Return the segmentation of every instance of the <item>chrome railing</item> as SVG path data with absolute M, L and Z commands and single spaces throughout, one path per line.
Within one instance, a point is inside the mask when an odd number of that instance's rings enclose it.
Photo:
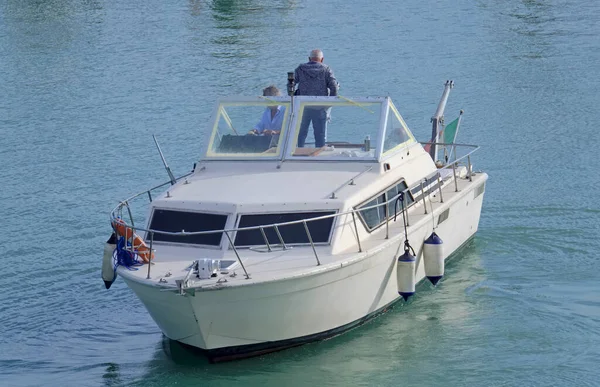
M 191 236 L 224 233 L 247 279 L 250 278 L 234 242 L 234 238 L 229 234 L 238 232 L 256 230 L 260 231 L 268 251 L 272 251 L 272 246 L 265 233 L 265 229 L 273 228 L 279 240 L 281 246 L 284 250 L 288 248 L 279 230 L 280 227 L 299 224 L 303 224 L 306 235 L 316 260 L 317 266 L 321 265 L 317 250 L 307 223 L 332 218 L 351 215 L 357 242 L 358 252 L 362 252 L 362 246 L 356 220 L 356 215 L 363 211 L 385 206 L 386 239 L 389 238 L 389 221 L 394 215 L 388 214 L 388 204 L 396 202 L 400 193 L 385 202 L 369 206 L 351 209 L 347 211 L 306 219 L 256 226 L 192 232 L 172 232 L 139 227 L 135 227 L 130 204 L 132 200 L 146 194 L 151 202 L 152 200 L 151 192 L 170 184 L 169 181 L 134 195 L 120 202 L 110 213 L 111 223 L 119 219 L 124 222 L 125 227 L 131 228 L 134 235 L 136 231 L 147 232 L 146 240 L 150 239 L 150 248 L 151 254 L 155 234 L 175 236 Z M 430 196 L 438 188 L 440 195 L 440 201 L 443 202 L 442 191 L 443 179 L 439 170 L 452 168 L 455 185 L 455 191 L 458 191 L 456 171 L 456 167 L 466 160 L 468 179 L 472 182 L 470 155 L 480 148 L 478 146 L 465 144 L 442 144 L 438 145 L 451 145 L 455 147 L 454 153 L 456 156 L 456 147 L 467 147 L 472 148 L 469 152 L 462 156 L 453 160 L 403 191 L 403 195 L 412 195 L 412 191 L 419 186 L 421 190 L 421 198 L 427 215 L 425 198 Z M 125 208 L 130 224 L 124 221 L 123 214 Z M 151 258 L 148 268 L 147 279 L 150 279 Z M 177 182 L 194 172 L 176 178 Z M 437 182 L 437 187 L 431 188 L 431 181 Z M 405 208 L 407 211 L 410 206 L 415 205 L 419 201 L 415 201 Z M 423 182 L 428 182 L 426 187 Z

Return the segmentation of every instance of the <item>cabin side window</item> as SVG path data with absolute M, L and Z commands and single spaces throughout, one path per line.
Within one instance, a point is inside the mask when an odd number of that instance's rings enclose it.
M 386 200 L 390 200 L 397 197 L 399 193 L 403 192 L 408 188 L 405 182 L 401 181 L 386 191 Z M 389 213 L 391 218 L 397 214 L 401 213 L 402 209 L 402 203 L 399 201 L 394 201 L 388 204 L 388 215 Z M 404 207 L 407 208 L 415 201 L 411 194 L 407 191 L 404 197 Z
M 402 203 L 396 200 L 392 201 L 386 205 L 382 204 L 397 197 L 399 193 L 405 191 L 404 207 L 407 208 L 414 202 L 414 199 L 409 191 L 406 191 L 408 187 L 403 180 L 398 182 L 373 198 L 357 207 L 359 210 L 359 215 L 366 229 L 370 232 L 382 225 L 388 218 L 392 219 L 397 214 L 401 213 L 402 207 Z M 373 208 L 368 208 L 372 206 L 378 206 Z M 362 208 L 367 208 L 361 211 L 360 209 Z
M 227 219 L 227 215 L 223 214 L 204 213 L 159 209 L 158 208 L 153 210 L 150 226 L 152 230 L 168 232 L 169 234 L 165 233 L 155 232 L 153 238 L 153 242 L 169 242 L 173 243 L 212 246 L 216 247 L 220 245 L 223 232 Z M 181 233 L 182 231 L 191 232 L 214 231 L 206 234 L 186 235 L 174 235 L 170 233 Z M 150 233 L 146 233 L 146 241 L 150 240 Z
M 386 209 L 384 205 L 380 205 L 386 201 L 386 194 L 380 194 L 368 202 L 358 208 L 367 207 L 367 209 L 360 211 L 360 217 L 362 218 L 363 222 L 368 230 L 374 229 L 385 221 L 386 217 Z M 372 206 L 378 206 L 373 208 L 368 208 Z

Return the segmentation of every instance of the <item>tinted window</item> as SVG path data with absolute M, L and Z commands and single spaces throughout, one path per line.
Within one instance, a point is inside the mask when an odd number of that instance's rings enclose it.
M 402 207 L 402 203 L 398 201 L 397 207 L 395 200 L 387 204 L 387 206 L 383 205 L 378 207 L 364 210 L 360 210 L 359 214 L 363 221 L 369 231 L 374 229 L 385 222 L 386 218 L 386 206 L 387 208 L 387 216 L 392 219 L 397 213 L 401 213 Z M 406 190 L 407 186 L 405 182 L 401 181 L 373 199 L 358 208 L 362 208 L 384 203 L 397 197 L 398 194 Z M 406 192 L 404 203 L 404 207 L 407 208 L 415 201 L 410 192 Z
M 253 215 L 242 215 L 238 227 L 240 228 L 288 222 L 335 214 L 331 211 L 324 211 L 320 212 L 288 213 L 257 214 Z M 334 217 L 308 222 L 307 223 L 313 243 L 328 243 Z M 285 244 L 307 244 L 309 242 L 303 223 L 284 226 L 279 226 L 278 228 Z M 265 245 L 265 241 L 260 230 L 238 231 L 235 238 L 235 246 L 242 246 Z M 267 238 L 270 244 L 281 244 L 274 227 L 265 227 L 264 230 Z
M 407 189 L 407 184 L 403 181 L 391 188 L 386 192 L 387 198 L 386 196 L 386 201 L 397 197 L 399 193 Z M 393 217 L 396 213 L 401 213 L 402 209 L 402 203 L 399 201 L 393 200 L 395 201 L 388 203 L 388 214 Z M 413 203 L 413 199 L 408 191 L 404 197 L 404 208 L 408 208 L 409 205 Z
M 192 232 L 216 230 L 224 230 L 227 217 L 226 215 L 177 211 L 160 209 L 155 209 L 153 213 L 150 228 L 153 230 L 173 232 L 180 232 L 184 230 L 187 232 Z M 210 234 L 200 235 L 191 235 L 179 236 L 154 233 L 154 241 L 160 241 L 180 243 L 219 246 L 221 241 L 222 232 Z M 145 238 L 149 238 L 148 234 Z
M 376 227 L 384 221 L 386 217 L 385 210 L 385 206 L 377 206 L 379 207 L 363 210 L 360 211 L 360 215 L 367 226 L 368 229 L 372 229 Z M 383 203 L 386 201 L 384 196 L 386 195 L 382 194 L 365 204 L 360 207 L 368 207 Z

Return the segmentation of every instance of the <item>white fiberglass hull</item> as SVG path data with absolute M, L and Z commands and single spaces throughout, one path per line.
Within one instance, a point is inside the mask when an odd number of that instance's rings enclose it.
M 371 249 L 368 256 L 345 263 L 339 263 L 336 267 L 313 274 L 284 280 L 257 283 L 246 286 L 234 286 L 213 290 L 197 290 L 182 296 L 174 292 L 164 291 L 140 283 L 130 278 L 125 278 L 126 282 L 142 301 L 165 335 L 171 339 L 208 351 L 208 356 L 217 361 L 250 356 L 332 336 L 363 322 L 399 299 L 396 276 L 396 259 L 403 240 L 402 236 L 390 235 L 389 243 L 382 245 L 382 249 Z M 475 197 L 472 189 L 450 205 L 450 217 L 435 229 L 444 242 L 444 260 L 474 235 L 478 227 L 483 195 Z M 408 238 L 417 254 L 416 280 L 421 281 L 425 276 L 422 254 L 422 242 L 432 233 L 432 221 L 427 221 L 409 227 Z

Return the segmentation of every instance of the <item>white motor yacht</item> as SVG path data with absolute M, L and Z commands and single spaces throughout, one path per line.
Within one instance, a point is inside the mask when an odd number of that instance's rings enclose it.
M 474 236 L 478 228 L 487 174 L 473 171 L 470 155 L 479 147 L 442 141 L 443 112 L 452 83 L 447 82 L 435 117 L 431 142 L 423 145 L 417 141 L 389 97 L 363 98 L 287 96 L 223 98 L 217 102 L 208 130 L 204 152 L 191 173 L 175 179 L 165 162 L 171 181 L 123 200 L 111 213 L 112 236 L 105 249 L 103 277 L 108 288 L 118 275 L 134 291 L 164 334 L 171 339 L 204 350 L 211 361 L 222 361 L 262 354 L 337 335 L 372 318 L 399 300 L 410 298 L 419 282 L 428 277 L 435 284 L 444 274 L 444 261 Z M 303 115 L 310 110 L 321 109 L 330 116 L 326 146 L 317 148 L 308 140 L 303 148 L 297 145 Z M 285 112 L 281 130 L 261 135 L 247 134 L 268 107 L 277 107 Z

